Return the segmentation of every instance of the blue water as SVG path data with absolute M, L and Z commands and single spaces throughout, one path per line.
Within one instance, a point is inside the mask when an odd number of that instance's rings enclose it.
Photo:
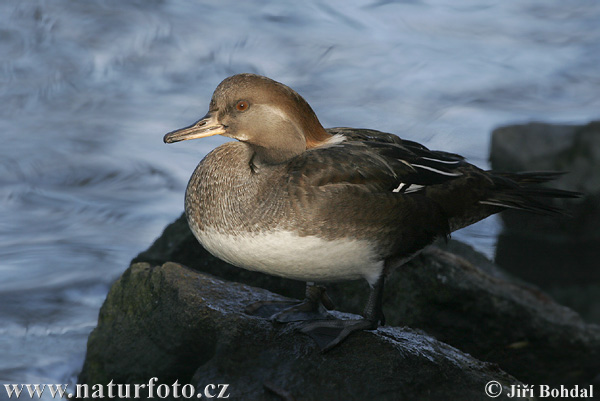
M 393 132 L 435 148 L 461 153 L 480 166 L 486 167 L 490 132 L 497 125 L 535 120 L 579 124 L 600 116 L 600 3 L 593 1 L 399 1 L 225 1 L 221 2 L 169 0 L 109 1 L 38 1 L 2 0 L 0 8 L 0 383 L 73 383 L 84 358 L 87 336 L 95 325 L 99 308 L 109 287 L 138 252 L 146 248 L 182 210 L 185 184 L 196 163 L 205 153 L 225 140 L 216 138 L 168 146 L 161 142 L 165 132 L 190 124 L 205 113 L 213 88 L 226 76 L 240 72 L 261 73 L 292 86 L 310 102 L 325 126 L 367 127 Z M 498 221 L 490 219 L 454 235 L 492 256 Z

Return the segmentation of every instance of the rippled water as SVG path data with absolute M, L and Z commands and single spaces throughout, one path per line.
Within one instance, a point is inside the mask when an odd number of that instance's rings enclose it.
M 281 2 L 277 1 L 194 1 L 34 1 L 6 0 L 0 2 L 0 363 L 0 383 L 71 383 L 83 361 L 87 336 L 96 323 L 98 310 L 111 282 L 127 267 L 129 260 L 148 245 L 182 211 L 184 186 L 196 162 L 209 150 L 224 141 L 217 138 L 169 146 L 162 144 L 163 133 L 193 122 L 205 113 L 213 88 L 226 76 L 240 72 L 257 72 L 291 85 L 308 99 L 325 126 L 358 126 L 390 131 L 433 147 L 461 153 L 480 166 L 486 166 L 490 130 L 497 125 L 533 120 L 578 123 L 599 117 L 600 101 L 600 3 L 593 1 L 480 1 L 344 1 Z M 455 235 L 491 255 L 498 223 L 491 219 Z

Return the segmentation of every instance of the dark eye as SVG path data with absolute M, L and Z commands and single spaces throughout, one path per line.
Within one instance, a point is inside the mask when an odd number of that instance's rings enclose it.
M 239 111 L 243 111 L 247 110 L 249 106 L 248 102 L 244 101 L 239 101 L 236 105 L 236 109 Z

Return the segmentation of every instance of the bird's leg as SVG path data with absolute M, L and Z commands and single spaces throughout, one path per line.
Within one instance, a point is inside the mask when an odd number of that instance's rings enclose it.
M 313 320 L 332 319 L 332 316 L 327 313 L 326 310 L 333 310 L 335 307 L 326 292 L 326 288 L 310 282 L 306 284 L 305 297 L 303 301 L 272 316 L 271 319 L 278 322 L 288 322 Z
M 382 309 L 382 304 L 385 276 L 383 273 L 371 289 L 369 296 L 363 315 L 363 319 L 355 320 L 331 320 L 310 322 L 302 327 L 301 331 L 311 337 L 316 342 L 323 352 L 328 351 L 343 341 L 354 332 L 364 330 L 374 330 L 378 327 L 379 323 L 384 324 L 385 318 Z
M 378 324 L 385 325 L 385 317 L 383 313 L 383 295 L 385 276 L 386 275 L 382 274 L 371 289 L 369 295 L 365 308 L 363 312 L 363 317 L 367 320 L 374 322 L 376 328 Z
M 331 319 L 331 316 L 325 311 L 334 309 L 335 307 L 326 292 L 326 288 L 322 286 L 316 285 L 309 281 L 306 286 L 305 298 L 302 302 L 294 301 L 262 301 L 256 302 L 248 306 L 245 311 L 246 313 L 261 316 L 281 323 L 298 321 L 315 320 Z

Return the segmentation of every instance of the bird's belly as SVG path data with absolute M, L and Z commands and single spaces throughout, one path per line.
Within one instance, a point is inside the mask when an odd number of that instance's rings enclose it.
M 205 230 L 193 230 L 200 243 L 212 254 L 229 263 L 246 269 L 297 280 L 322 282 L 350 280 L 364 278 L 372 285 L 383 271 L 383 260 L 376 255 L 373 245 L 367 241 L 352 239 L 326 240 L 315 236 L 301 236 L 285 230 L 251 233 L 224 234 L 210 229 Z

